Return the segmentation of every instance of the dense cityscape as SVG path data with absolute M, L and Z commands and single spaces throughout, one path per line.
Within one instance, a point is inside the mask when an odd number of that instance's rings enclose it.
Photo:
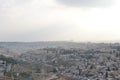
M 0 80 L 120 80 L 120 44 L 118 43 L 86 43 L 66 42 L 46 42 L 26 43 L 18 43 L 12 42 L 14 43 L 5 42 L 1 42 L 0 45 L 0 55 L 1 53 L 0 60 Z

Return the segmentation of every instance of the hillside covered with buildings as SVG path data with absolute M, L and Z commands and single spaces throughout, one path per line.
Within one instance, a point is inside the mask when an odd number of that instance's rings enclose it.
M 0 45 L 0 78 L 2 78 L 8 80 L 120 80 L 120 44 L 118 43 L 85 43 L 67 42 L 46 42 L 26 43 L 20 43 L 12 42 L 14 43 L 6 42 L 1 42 Z

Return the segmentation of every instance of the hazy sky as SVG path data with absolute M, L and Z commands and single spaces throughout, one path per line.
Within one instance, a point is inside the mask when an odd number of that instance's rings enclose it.
M 81 41 L 93 41 L 120 40 L 120 0 L 0 0 L 0 41 L 62 41 L 68 40 Z

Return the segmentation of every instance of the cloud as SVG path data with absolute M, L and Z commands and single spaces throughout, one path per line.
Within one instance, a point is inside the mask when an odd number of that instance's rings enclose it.
M 0 9 L 4 9 L 8 8 L 8 9 L 16 6 L 20 6 L 21 5 L 22 6 L 27 3 L 31 2 L 33 0 L 0 0 Z
M 120 14 L 119 10 L 119 6 L 120 0 L 117 1 L 118 5 L 113 6 L 108 9 L 109 8 L 101 9 L 97 8 L 88 10 L 82 10 L 76 7 L 103 7 L 111 5 L 112 0 L 85 0 L 81 1 L 83 0 L 0 0 L 0 42 L 1 40 L 4 41 L 4 40 L 11 41 L 29 41 L 50 40 L 67 40 L 71 39 L 78 40 L 98 40 L 99 38 L 96 38 L 97 33 L 98 35 L 101 34 L 101 36 L 100 38 L 103 39 L 102 36 L 108 32 L 111 37 L 112 34 L 116 34 L 116 31 L 114 29 L 116 29 L 112 26 L 117 26 L 116 30 L 117 30 L 118 30 L 117 32 L 118 36 L 115 37 L 119 37 L 119 25 L 120 16 L 118 15 Z M 74 10 L 73 8 L 69 8 L 69 9 L 63 6 L 61 6 L 61 4 L 72 7 L 75 6 Z M 57 5 L 56 1 L 59 3 Z M 115 32 L 112 32 L 110 32 L 113 31 L 113 29 Z M 110 26 L 111 27 L 113 28 L 110 29 Z
M 57 2 L 62 4 L 65 5 L 75 7 L 104 7 L 109 6 L 113 4 L 113 0 L 56 0 Z

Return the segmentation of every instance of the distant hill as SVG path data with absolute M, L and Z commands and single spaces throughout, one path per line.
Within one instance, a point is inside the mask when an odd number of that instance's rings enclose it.
M 25 52 L 29 50 L 37 49 L 41 48 L 50 47 L 56 47 L 71 46 L 76 44 L 72 42 L 65 42 L 63 41 L 59 42 L 55 41 L 57 42 L 0 42 L 0 54 L 9 55 L 13 56 L 14 54 L 14 56 Z
M 28 52 L 26 51 L 37 49 L 49 47 L 47 48 L 51 47 L 50 48 L 58 47 L 58 48 L 62 47 L 67 48 L 86 48 L 90 47 L 88 48 L 98 47 L 105 46 L 109 46 L 109 43 L 89 43 L 91 42 L 84 43 L 74 42 L 60 41 L 55 41 L 51 42 L 53 41 L 50 41 L 46 42 L 0 42 L 0 54 L 2 54 L 8 56 L 16 56 L 23 53 Z

